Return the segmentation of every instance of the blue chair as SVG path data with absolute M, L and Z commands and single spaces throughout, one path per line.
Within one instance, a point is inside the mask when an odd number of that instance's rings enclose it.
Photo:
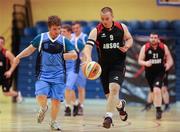
M 27 37 L 31 36 L 34 37 L 37 35 L 36 29 L 33 27 L 26 27 L 24 30 L 24 36 Z
M 171 22 L 171 27 L 175 30 L 178 28 L 180 28 L 180 20 L 175 20 Z
M 88 26 L 92 28 L 91 29 L 96 27 L 99 23 L 99 21 L 94 21 L 96 20 L 88 22 Z
M 39 21 L 37 22 L 36 22 L 35 26 L 36 28 L 43 27 L 47 27 L 47 21 Z
M 141 29 L 141 22 L 137 20 L 133 20 L 135 21 L 129 21 L 128 26 L 133 30 L 137 30 Z
M 164 30 L 168 30 L 170 28 L 170 24 L 169 21 L 165 20 L 160 20 L 156 22 L 156 28 L 160 30 L 163 29 Z
M 142 29 L 149 30 L 151 30 L 155 28 L 154 21 L 150 20 L 145 20 L 147 21 L 143 21 L 141 24 Z
M 91 30 L 92 29 L 88 26 L 84 26 L 83 28 L 82 26 L 82 31 L 88 35 L 89 35 L 89 34 Z
M 48 30 L 48 27 L 46 26 L 44 27 L 39 27 L 36 29 L 38 34 L 45 32 L 49 31 Z
M 63 21 L 62 24 L 67 24 L 72 25 L 72 21 L 66 20 L 68 21 Z
M 83 20 L 81 21 L 80 22 L 81 26 L 83 27 L 88 25 L 88 22 Z

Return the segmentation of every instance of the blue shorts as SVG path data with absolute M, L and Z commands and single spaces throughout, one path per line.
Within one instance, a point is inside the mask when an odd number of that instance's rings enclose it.
M 87 79 L 86 78 L 83 73 L 81 69 L 80 70 L 75 84 L 76 88 L 77 87 L 85 88 L 86 86 Z
M 78 74 L 72 71 L 70 71 L 66 73 L 67 78 L 66 79 L 66 88 L 72 90 L 74 90 L 74 86 L 78 76 Z
M 46 82 L 48 81 L 37 80 L 39 81 L 36 81 L 35 86 L 35 94 L 36 96 L 43 95 L 47 96 L 47 97 L 52 99 L 56 99 L 60 101 L 63 101 L 64 99 L 65 85 L 62 81 L 62 83 Z

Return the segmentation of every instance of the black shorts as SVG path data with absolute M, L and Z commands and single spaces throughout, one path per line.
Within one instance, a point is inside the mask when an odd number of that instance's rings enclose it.
M 156 87 L 161 88 L 162 86 L 163 81 L 165 76 L 165 72 L 163 71 L 159 72 L 155 72 L 157 73 L 153 72 L 154 73 L 150 72 L 146 72 L 146 74 L 145 75 L 151 90 L 151 92 L 153 92 L 153 88 Z
M 110 65 L 104 65 L 102 66 L 101 64 L 102 69 L 102 73 L 100 79 L 101 77 L 101 82 L 103 86 L 104 93 L 107 94 L 109 93 L 109 83 L 116 83 L 120 85 L 121 86 L 123 82 L 125 74 L 125 66 L 114 65 L 108 66 Z
M 10 89 L 12 85 L 12 78 L 8 78 L 8 79 L 3 76 L 3 77 L 0 78 L 0 85 L 2 85 L 2 91 L 5 92 L 9 92 Z

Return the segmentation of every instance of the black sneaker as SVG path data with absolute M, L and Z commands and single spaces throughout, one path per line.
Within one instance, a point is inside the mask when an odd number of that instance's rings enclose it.
M 120 117 L 122 121 L 126 121 L 128 119 L 128 115 L 125 109 L 126 101 L 125 100 L 121 100 L 122 104 L 122 106 L 123 107 L 119 108 L 116 107 L 119 113 Z
M 73 110 L 73 116 L 77 116 L 78 114 L 78 106 L 76 105 L 74 105 Z
M 65 110 L 65 116 L 71 116 L 71 108 L 70 107 L 66 107 Z
M 149 111 L 151 108 L 152 104 L 148 103 L 149 104 L 146 104 L 144 108 L 143 107 L 142 111 Z
M 103 124 L 103 127 L 109 129 L 111 126 L 112 124 L 113 126 L 112 119 L 111 117 L 105 117 Z
M 168 112 L 170 110 L 170 106 L 169 105 L 165 105 L 163 112 Z
M 156 119 L 159 120 L 162 118 L 162 110 L 158 110 L 160 111 L 156 111 Z
M 78 104 L 78 114 L 79 116 L 83 116 L 83 106 L 82 108 L 80 104 Z

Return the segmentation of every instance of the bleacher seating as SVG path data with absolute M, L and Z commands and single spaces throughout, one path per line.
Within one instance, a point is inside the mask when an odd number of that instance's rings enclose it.
M 129 30 L 133 36 L 138 35 L 148 35 L 153 31 L 155 31 L 161 35 L 166 36 L 173 37 L 176 41 L 176 69 L 177 67 L 176 74 L 177 80 L 176 87 L 177 93 L 180 93 L 180 88 L 178 88 L 180 85 L 180 70 L 177 69 L 180 69 L 180 38 L 180 20 L 169 21 L 165 20 L 153 21 L 152 20 L 140 21 L 136 20 L 132 21 L 128 21 L 122 20 L 124 21 L 119 21 L 127 25 Z M 35 60 L 37 53 L 35 53 L 35 54 L 22 60 L 19 67 L 18 74 L 18 86 L 22 92 L 24 97 L 25 96 L 34 96 L 35 71 Z M 21 51 L 26 47 L 27 47 L 30 42 L 36 35 L 40 33 L 45 32 L 48 30 L 46 21 L 40 21 L 36 23 L 34 27 L 30 28 L 25 28 L 24 32 L 24 36 L 21 37 L 20 51 Z M 87 90 L 87 98 L 104 98 L 104 95 L 102 91 L 101 85 L 99 80 L 95 80 L 97 81 L 88 81 Z M 81 21 L 82 27 L 84 32 L 88 34 L 92 28 L 96 27 L 96 25 L 100 22 L 98 21 L 91 21 L 89 22 L 85 21 Z M 93 50 L 92 56 L 94 60 L 97 60 L 97 55 L 95 47 Z M 64 21 L 61 23 L 66 24 L 72 24 L 72 21 Z M 180 98 L 177 99 L 180 100 Z

